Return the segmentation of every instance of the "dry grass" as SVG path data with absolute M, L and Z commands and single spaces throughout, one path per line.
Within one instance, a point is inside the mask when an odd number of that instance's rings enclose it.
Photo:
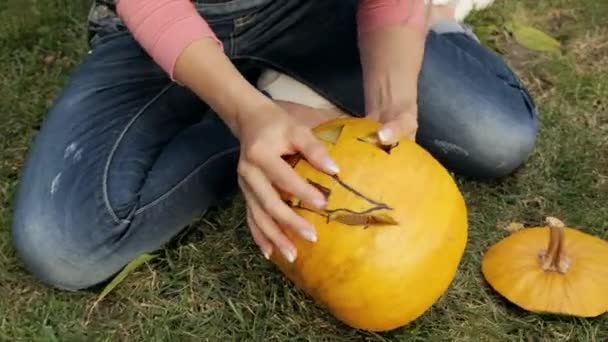
M 470 240 L 459 272 L 448 292 L 422 317 L 409 327 L 386 334 L 372 334 L 348 329 L 317 307 L 264 260 L 253 245 L 244 225 L 241 199 L 208 213 L 166 247 L 153 262 L 135 272 L 99 305 L 87 321 L 87 310 L 95 300 L 97 292 L 65 293 L 43 287 L 21 268 L 9 243 L 12 197 L 24 156 L 45 111 L 71 70 L 86 51 L 82 19 L 88 7 L 85 2 L 62 0 L 0 1 L 0 116 L 0 260 L 0 340 L 47 341 L 253 340 L 268 341 L 302 340 L 317 341 L 359 340 L 380 341 L 604 341 L 608 340 L 608 318 L 584 319 L 538 315 L 525 312 L 508 303 L 488 288 L 480 274 L 480 258 L 489 245 L 506 235 L 505 225 L 510 222 L 539 223 L 545 215 L 556 215 L 572 225 L 603 238 L 608 239 L 608 71 L 608 12 L 605 0 L 550 0 L 500 1 L 490 10 L 470 18 L 480 31 L 489 23 L 497 28 L 484 31 L 483 40 L 503 53 L 530 87 L 541 109 L 542 126 L 537 147 L 526 166 L 515 175 L 497 183 L 477 183 L 459 180 L 470 209 Z M 527 51 L 515 44 L 502 26 L 514 12 L 522 15 L 536 26 L 551 33 L 564 43 L 564 53 L 556 58 Z M 32 4 L 39 10 L 21 15 Z

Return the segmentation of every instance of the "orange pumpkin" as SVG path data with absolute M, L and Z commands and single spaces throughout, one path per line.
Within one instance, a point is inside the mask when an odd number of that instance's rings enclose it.
M 566 227 L 564 223 L 555 217 L 547 217 L 545 226 L 524 228 L 515 232 L 492 245 L 482 257 L 482 273 L 493 289 L 513 303 L 524 309 L 532 312 L 585 317 L 594 317 L 604 314 L 608 309 L 608 242 L 573 227 Z
M 298 258 L 291 264 L 278 252 L 270 258 L 286 276 L 338 319 L 354 328 L 373 331 L 387 331 L 403 326 L 419 317 L 436 302 L 452 282 L 463 254 L 467 239 L 467 211 L 464 199 L 449 172 L 425 150 L 415 143 L 405 139 L 390 148 L 381 147 L 375 139 L 379 124 L 371 120 L 356 118 L 339 118 L 319 125 L 313 131 L 326 146 L 331 156 L 339 165 L 341 172 L 336 176 L 330 176 L 317 170 L 302 158 L 294 157 L 289 159 L 296 172 L 323 191 L 327 197 L 327 210 L 321 211 L 306 207 L 296 199 L 286 199 L 298 213 L 316 226 L 318 241 L 314 243 L 304 240 L 288 229 L 283 229 L 298 250 Z

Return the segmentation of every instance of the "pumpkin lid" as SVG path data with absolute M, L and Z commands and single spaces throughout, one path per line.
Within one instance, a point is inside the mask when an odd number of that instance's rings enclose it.
M 511 302 L 528 311 L 587 317 L 594 317 L 606 312 L 608 308 L 608 242 L 575 229 L 567 227 L 559 220 L 553 217 L 547 217 L 546 226 L 521 229 L 491 246 L 485 254 L 482 261 L 482 273 L 491 286 Z

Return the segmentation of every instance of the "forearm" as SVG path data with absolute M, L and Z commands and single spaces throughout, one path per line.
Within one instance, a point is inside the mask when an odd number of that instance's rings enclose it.
M 169 76 L 173 78 L 174 65 L 180 53 L 193 42 L 203 38 L 212 39 L 219 47 L 221 44 L 208 24 L 200 15 L 190 0 L 119 0 L 117 4 L 117 12 L 133 36 L 142 47 Z
M 243 113 L 255 112 L 255 108 L 261 108 L 270 104 L 271 100 L 264 96 L 240 74 L 236 68 L 222 50 L 209 39 L 202 39 L 188 46 L 179 56 L 174 67 L 174 76 L 177 81 L 189 88 L 208 104 L 228 125 L 234 134 L 238 136 Z
M 390 72 L 390 70 L 384 70 L 390 66 L 397 64 L 401 65 L 402 70 L 405 70 L 410 82 L 417 82 L 418 75 L 421 68 L 425 49 L 426 33 L 407 26 L 391 26 L 380 29 L 359 35 L 359 45 L 360 55 L 364 76 L 368 74 Z
M 423 0 L 362 0 L 359 5 L 357 20 L 358 26 L 359 47 L 364 75 L 379 74 L 391 71 L 385 69 L 395 65 L 401 65 L 401 77 L 407 77 L 407 81 L 411 83 L 417 82 L 417 78 L 421 67 L 424 53 L 427 30 L 428 7 Z
M 229 126 L 234 133 L 238 134 L 238 117 L 245 107 L 250 108 L 268 100 L 244 79 L 225 55 L 221 43 L 204 19 L 189 0 L 119 0 L 117 7 L 117 11 L 134 37 L 162 69 L 174 80 L 190 88 L 216 111 Z
M 365 33 L 392 26 L 407 26 L 420 31 L 426 31 L 428 14 L 426 0 L 360 0 L 358 5 L 357 16 L 357 27 L 359 34 Z

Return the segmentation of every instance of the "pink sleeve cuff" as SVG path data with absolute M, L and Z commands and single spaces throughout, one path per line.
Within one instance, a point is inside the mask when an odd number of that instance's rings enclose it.
M 117 11 L 135 38 L 160 67 L 173 78 L 175 64 L 180 54 L 192 43 L 203 38 L 209 38 L 215 40 L 221 49 L 222 45 L 207 23 L 200 15 L 190 0 L 123 0 L 118 2 Z
M 422 31 L 426 30 L 426 5 L 424 0 L 361 0 L 359 3 L 357 18 L 358 32 L 363 33 L 373 31 L 384 27 L 396 25 L 406 25 Z

